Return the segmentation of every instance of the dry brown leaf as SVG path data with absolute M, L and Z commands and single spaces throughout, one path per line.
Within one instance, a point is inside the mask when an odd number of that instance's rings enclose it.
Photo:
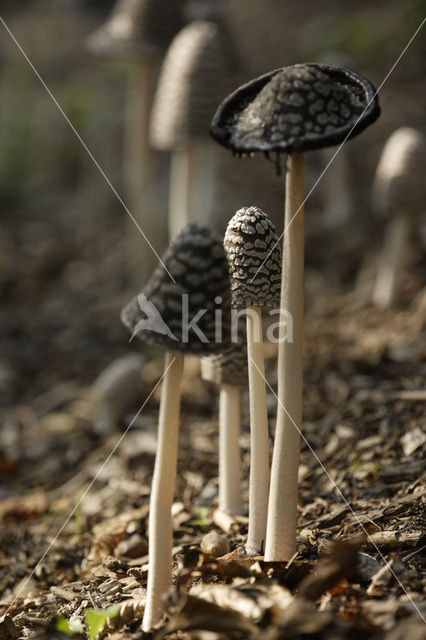
M 365 535 L 355 537 L 350 540 L 337 542 L 333 544 L 329 556 L 321 561 L 320 561 L 314 574 L 306 577 L 299 586 L 297 597 L 315 601 L 322 595 L 341 581 L 342 579 L 350 577 L 356 572 L 357 566 L 358 552 L 365 540 Z

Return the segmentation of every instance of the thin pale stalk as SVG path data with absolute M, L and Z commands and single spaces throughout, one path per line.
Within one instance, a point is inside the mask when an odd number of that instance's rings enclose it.
M 155 250 L 161 255 L 166 245 L 165 230 L 162 229 L 162 223 L 158 215 L 157 195 L 155 191 L 155 170 L 157 163 L 157 155 L 152 149 L 149 142 L 149 123 L 152 101 L 158 75 L 158 62 L 145 61 L 137 64 L 129 73 L 125 110 L 124 135 L 124 178 L 129 208 L 133 216 Z M 132 280 L 137 273 L 137 281 L 149 278 L 158 261 L 156 256 L 130 217 L 128 223 L 129 270 Z
M 304 213 L 302 204 L 304 199 L 304 159 L 301 153 L 292 153 L 288 159 L 288 169 L 286 178 L 285 229 L 283 244 L 283 261 L 281 287 L 281 310 L 291 314 L 293 329 L 292 342 L 285 340 L 287 328 L 284 323 L 280 325 L 280 337 L 278 355 L 278 398 L 276 432 L 273 452 L 265 554 L 265 561 L 287 561 L 294 555 L 296 545 L 297 509 L 297 492 L 300 446 L 300 430 L 302 426 L 302 401 L 303 369 L 302 362 L 304 295 Z
M 323 201 L 323 214 L 320 222 L 327 228 L 334 228 L 345 225 L 350 221 L 352 200 L 351 196 L 349 176 L 349 164 L 347 151 L 345 147 L 335 156 L 335 148 L 326 148 L 321 151 L 321 155 L 325 166 L 329 166 L 324 174 L 319 184 L 321 189 Z
M 247 341 L 250 408 L 250 475 L 249 498 L 249 518 L 248 537 L 246 548 L 248 555 L 257 555 L 263 551 L 265 542 L 267 518 L 269 483 L 269 445 L 268 422 L 266 389 L 264 367 L 264 356 L 262 326 L 262 316 L 260 307 L 247 307 Z
M 143 629 L 148 632 L 161 618 L 164 606 L 162 597 L 172 584 L 172 520 L 171 511 L 173 500 L 178 451 L 179 414 L 180 410 L 180 388 L 184 356 L 167 353 L 165 360 L 165 368 L 166 372 L 163 382 L 159 418 L 157 451 L 151 493 L 149 523 L 149 563 L 146 607 L 143 620 Z
M 188 224 L 196 222 L 204 224 L 208 223 L 211 216 L 215 192 L 216 149 L 210 140 L 189 141 L 187 145 L 181 149 L 177 149 L 172 152 L 171 162 L 169 208 L 169 237 L 170 241 L 174 240 L 183 227 Z
M 411 220 L 409 215 L 401 214 L 394 217 L 389 221 L 385 237 L 383 249 L 380 257 L 378 271 L 372 294 L 372 302 L 380 308 L 387 309 L 391 307 L 395 298 L 397 287 L 397 279 L 405 258 L 407 251 L 411 227 Z
M 232 515 L 241 514 L 242 505 L 241 492 L 241 466 L 239 441 L 240 423 L 240 389 L 236 386 L 227 384 L 222 386 L 220 392 L 219 423 L 219 510 Z

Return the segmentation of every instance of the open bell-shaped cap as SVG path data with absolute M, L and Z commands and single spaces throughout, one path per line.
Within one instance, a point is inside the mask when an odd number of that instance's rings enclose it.
M 228 257 L 232 298 L 232 308 L 243 308 L 251 306 L 275 308 L 280 306 L 281 258 L 281 252 L 279 239 L 272 222 L 266 214 L 255 206 L 239 209 L 228 224 L 224 240 L 224 246 Z
M 261 151 L 266 152 L 302 152 L 338 144 L 358 134 L 379 117 L 380 110 L 375 89 L 370 82 L 347 68 L 315 63 L 305 63 L 281 68 L 267 73 L 238 88 L 221 103 L 213 118 L 210 131 L 217 141 L 237 154 Z
M 166 252 L 143 291 L 137 296 L 122 310 L 121 317 L 122 321 L 129 330 L 147 344 L 172 352 L 200 355 L 222 352 L 230 343 L 231 330 L 230 285 L 227 258 L 220 238 L 209 228 L 198 224 L 191 224 L 184 228 Z

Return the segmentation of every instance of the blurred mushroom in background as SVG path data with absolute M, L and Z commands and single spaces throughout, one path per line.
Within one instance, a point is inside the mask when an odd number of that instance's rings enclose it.
M 426 142 L 424 134 L 420 131 L 409 127 L 403 127 L 396 130 L 388 139 L 383 149 L 376 172 L 373 187 L 373 208 L 375 213 L 388 219 L 383 246 L 379 260 L 377 274 L 372 294 L 372 303 L 383 309 L 391 308 L 397 294 L 397 284 L 398 276 L 408 252 L 410 237 L 415 218 L 425 213 L 426 205 Z
M 161 255 L 166 243 L 158 212 L 158 195 L 156 191 L 156 179 L 157 159 L 150 146 L 148 133 L 150 112 L 162 56 L 173 36 L 182 26 L 183 19 L 180 0 L 118 0 L 107 21 L 88 38 L 88 47 L 94 53 L 100 56 L 120 59 L 129 63 L 128 80 L 128 90 L 124 120 L 124 136 L 123 173 L 129 209 L 134 219 L 129 222 L 129 270 L 131 279 L 139 284 L 141 279 L 148 278 L 159 259 L 149 244 Z
M 215 2 L 200 1 L 189 3 L 189 18 L 196 18 L 181 30 L 171 44 L 163 64 L 152 109 L 150 137 L 152 146 L 158 150 L 171 152 L 169 199 L 169 236 L 172 241 L 184 225 L 193 222 L 206 223 L 210 221 L 216 191 L 216 159 L 217 151 L 209 136 L 209 124 L 218 103 L 234 84 L 236 68 L 234 49 L 227 30 Z

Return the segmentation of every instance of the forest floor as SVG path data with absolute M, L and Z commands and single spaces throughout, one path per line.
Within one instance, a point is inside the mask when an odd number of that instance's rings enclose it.
M 152 637 L 195 638 L 318 638 L 326 640 L 341 638 L 426 639 L 425 565 L 426 425 L 424 378 L 426 373 L 426 290 L 420 286 L 424 276 L 420 261 L 409 276 L 407 271 L 396 310 L 381 313 L 362 300 L 362 278 L 356 291 L 344 294 L 320 284 L 320 295 L 307 296 L 305 339 L 304 439 L 301 456 L 297 553 L 290 563 L 271 563 L 244 555 L 248 517 L 217 523 L 218 423 L 216 390 L 200 380 L 198 360 L 190 360 L 186 366 L 183 387 L 179 460 L 174 509 L 174 565 L 175 587 L 166 604 L 167 615 Z M 53 640 L 69 637 L 59 630 L 58 616 L 74 621 L 75 638 L 96 637 L 93 624 L 84 614 L 116 605 L 99 636 L 117 640 L 147 638 L 140 629 L 147 574 L 147 522 L 160 389 L 150 395 L 161 374 L 162 362 L 158 357 L 145 362 L 138 385 L 138 398 L 112 433 L 101 437 L 94 433 L 93 385 L 58 379 L 47 392 L 13 405 L 2 417 L 0 519 L 0 640 L 28 639 Z M 247 506 L 249 457 L 248 392 L 242 391 L 242 496 Z M 272 389 L 276 389 L 276 350 L 267 344 L 266 372 Z M 210 554 L 205 535 L 214 530 L 222 536 L 221 557 Z M 272 391 L 268 396 L 270 424 L 273 432 L 276 402 Z M 148 397 L 142 412 L 133 418 Z

